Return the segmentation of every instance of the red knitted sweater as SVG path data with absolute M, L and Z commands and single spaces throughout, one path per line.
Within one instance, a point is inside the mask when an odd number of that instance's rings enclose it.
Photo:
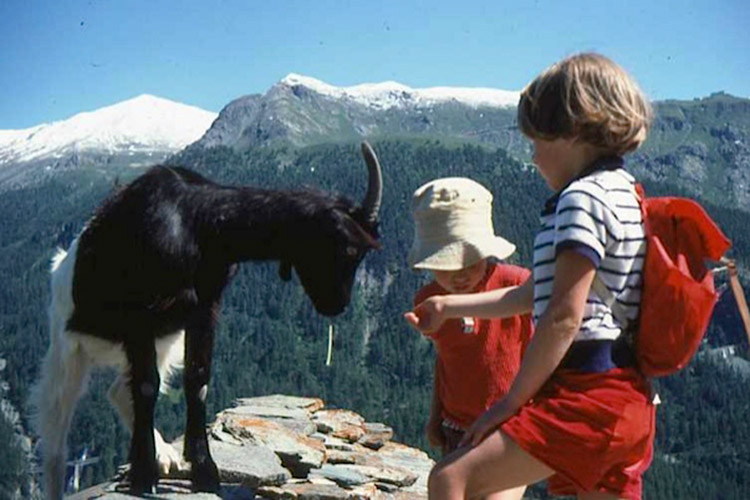
M 435 342 L 438 357 L 435 376 L 437 393 L 443 408 L 443 417 L 464 428 L 468 426 L 495 402 L 506 394 L 520 366 L 522 355 L 533 333 L 533 326 L 529 314 L 502 319 L 483 319 L 473 318 L 474 323 L 473 332 L 464 333 L 462 318 L 449 320 L 431 336 Z M 476 292 L 480 292 L 523 284 L 531 274 L 527 269 L 511 265 L 490 263 L 484 279 L 477 287 Z M 418 291 L 415 297 L 415 305 L 433 295 L 444 295 L 449 293 L 433 281 Z

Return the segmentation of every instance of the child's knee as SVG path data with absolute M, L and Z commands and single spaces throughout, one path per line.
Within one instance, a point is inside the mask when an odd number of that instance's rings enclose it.
M 428 479 L 428 491 L 441 491 L 443 484 L 446 479 L 445 468 L 439 463 L 437 463 L 430 472 Z
M 453 490 L 461 486 L 466 481 L 463 481 L 459 472 L 453 463 L 443 461 L 436 464 L 431 471 L 428 480 L 428 491 L 433 492 L 444 492 L 449 490 Z

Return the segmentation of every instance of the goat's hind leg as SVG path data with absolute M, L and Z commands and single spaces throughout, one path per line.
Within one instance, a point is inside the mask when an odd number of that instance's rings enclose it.
M 107 395 L 110 402 L 117 411 L 121 420 L 131 434 L 133 433 L 133 421 L 134 419 L 132 398 L 127 375 L 123 373 L 120 373 L 109 389 Z M 182 460 L 180 455 L 170 444 L 165 442 L 158 430 L 154 428 L 154 435 L 156 454 L 156 459 L 161 475 L 166 477 L 172 470 L 182 470 Z
M 77 401 L 85 389 L 91 365 L 90 361 L 78 344 L 60 331 L 63 324 L 53 321 L 52 338 L 48 351 L 43 362 L 39 381 L 31 392 L 31 403 L 35 410 L 36 428 L 41 440 L 45 489 L 45 498 L 52 500 L 63 499 L 67 454 L 67 440 L 68 432 Z
M 160 379 L 157 367 L 156 351 L 152 337 L 139 342 L 130 338 L 125 343 L 125 349 L 128 362 L 130 366 L 130 379 L 129 383 L 133 405 L 133 429 L 131 437 L 130 458 L 130 471 L 129 475 L 131 492 L 137 495 L 154 492 L 158 481 L 159 469 L 156 460 L 156 454 L 154 432 L 154 411 L 159 389 Z

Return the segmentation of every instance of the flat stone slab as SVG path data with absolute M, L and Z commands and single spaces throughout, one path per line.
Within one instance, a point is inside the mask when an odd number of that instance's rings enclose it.
M 320 467 L 324 463 L 326 454 L 324 444 L 318 440 L 297 434 L 272 421 L 256 418 L 244 418 L 226 413 L 223 420 L 224 430 L 238 438 L 250 439 L 252 443 L 268 447 L 279 456 L 284 467 L 290 470 L 294 477 L 305 477 L 309 470 Z
M 387 466 L 372 466 L 352 464 L 338 464 L 334 466 L 338 471 L 347 471 L 351 473 L 369 478 L 370 481 L 395 485 L 401 488 L 413 485 L 418 479 L 417 474 L 403 468 Z
M 239 483 L 248 488 L 256 488 L 262 485 L 279 485 L 291 479 L 291 473 L 283 467 L 280 459 L 272 450 L 265 446 L 258 446 L 250 445 L 238 446 L 217 442 L 210 443 L 212 455 L 220 471 L 220 477 L 223 482 Z
M 260 418 L 275 422 L 295 433 L 302 434 L 308 436 L 316 432 L 317 428 L 316 424 L 311 420 L 311 413 L 304 409 L 275 406 L 247 405 L 243 405 L 225 410 L 216 416 L 219 421 L 223 415 L 228 415 L 237 416 L 245 418 Z
M 279 395 L 279 394 L 252 398 L 242 398 L 235 400 L 235 407 L 227 409 L 217 415 L 217 421 L 224 414 L 268 419 L 284 426 L 296 433 L 310 435 L 316 431 L 316 426 L 311 420 L 312 414 L 324 407 L 324 403 L 321 399 Z
M 157 493 L 153 495 L 143 496 L 135 496 L 124 493 L 112 492 L 114 493 L 105 493 L 104 495 L 91 498 L 98 500 L 130 500 L 147 498 L 157 500 L 223 500 L 221 496 L 207 493 L 190 493 L 188 489 L 187 492 Z
M 430 472 L 435 463 L 425 452 L 399 443 L 389 442 L 377 451 L 377 456 L 385 464 L 389 466 L 405 469 L 413 473 L 417 476 L 417 481 L 412 485 L 404 489 L 413 493 L 427 491 L 427 481 Z
M 392 428 L 382 423 L 375 423 L 365 422 L 364 425 L 365 434 L 357 441 L 361 444 L 369 448 L 376 450 L 381 448 L 393 438 L 394 433 Z
M 68 500 L 130 500 L 146 498 L 156 500 L 253 500 L 257 498 L 252 491 L 238 485 L 223 485 L 219 494 L 205 493 L 195 493 L 191 491 L 189 480 L 163 479 L 158 482 L 157 493 L 140 497 L 131 495 L 126 490 L 126 485 L 115 482 L 96 486 L 65 497 Z
M 222 413 L 252 417 L 256 417 L 280 419 L 310 419 L 311 413 L 303 409 L 270 406 L 248 405 L 244 405 L 224 410 Z
M 220 481 L 228 483 L 237 483 L 247 488 L 253 489 L 263 485 L 280 485 L 291 479 L 292 475 L 287 469 L 282 466 L 280 458 L 270 449 L 265 446 L 246 444 L 241 446 L 210 440 L 209 445 L 212 456 L 220 472 Z M 176 472 L 173 477 L 189 479 L 189 470 Z
M 308 478 L 312 479 L 318 476 L 323 477 L 334 482 L 338 485 L 346 488 L 350 488 L 372 482 L 371 476 L 361 473 L 354 469 L 345 467 L 341 465 L 331 464 L 324 464 L 321 468 L 311 470 Z
M 388 500 L 428 500 L 428 496 L 427 493 L 416 492 L 404 491 L 396 491 L 398 492 L 391 493 L 385 497 Z
M 325 484 L 304 483 L 300 484 L 287 484 L 282 487 L 266 488 L 261 488 L 257 492 L 262 498 L 272 500 L 385 500 L 385 498 L 380 496 L 376 488 L 372 485 L 359 489 L 350 490 L 342 488 L 334 484 Z
M 317 427 L 318 431 L 327 434 L 352 442 L 356 442 L 365 435 L 365 420 L 361 415 L 349 410 L 329 409 L 331 410 L 321 410 L 315 413 L 312 418 Z
M 317 433 L 315 435 L 323 436 L 323 442 L 327 450 L 335 450 L 348 451 L 352 452 L 357 450 L 356 445 L 347 440 L 330 435 Z
M 325 404 L 321 398 L 314 398 L 302 397 L 277 394 L 248 398 L 238 398 L 235 402 L 235 406 L 259 406 L 284 408 L 293 409 L 303 409 L 313 413 L 323 408 Z

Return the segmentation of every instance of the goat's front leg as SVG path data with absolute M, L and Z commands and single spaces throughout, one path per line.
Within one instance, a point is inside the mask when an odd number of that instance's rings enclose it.
M 214 336 L 215 315 L 218 304 L 193 316 L 186 328 L 184 383 L 187 407 L 187 417 L 185 439 L 185 459 L 191 463 L 191 478 L 194 491 L 211 492 L 218 492 L 220 487 L 218 470 L 211 456 L 206 435 L 206 399 L 210 377 Z
M 130 386 L 133 404 L 133 430 L 131 438 L 130 459 L 130 471 L 129 475 L 131 492 L 137 495 L 141 495 L 145 493 L 154 493 L 159 475 L 158 465 L 155 457 L 154 420 L 154 410 L 158 394 L 160 379 L 157 367 L 155 346 L 152 337 L 140 342 L 126 341 L 125 346 L 127 358 L 130 365 Z

